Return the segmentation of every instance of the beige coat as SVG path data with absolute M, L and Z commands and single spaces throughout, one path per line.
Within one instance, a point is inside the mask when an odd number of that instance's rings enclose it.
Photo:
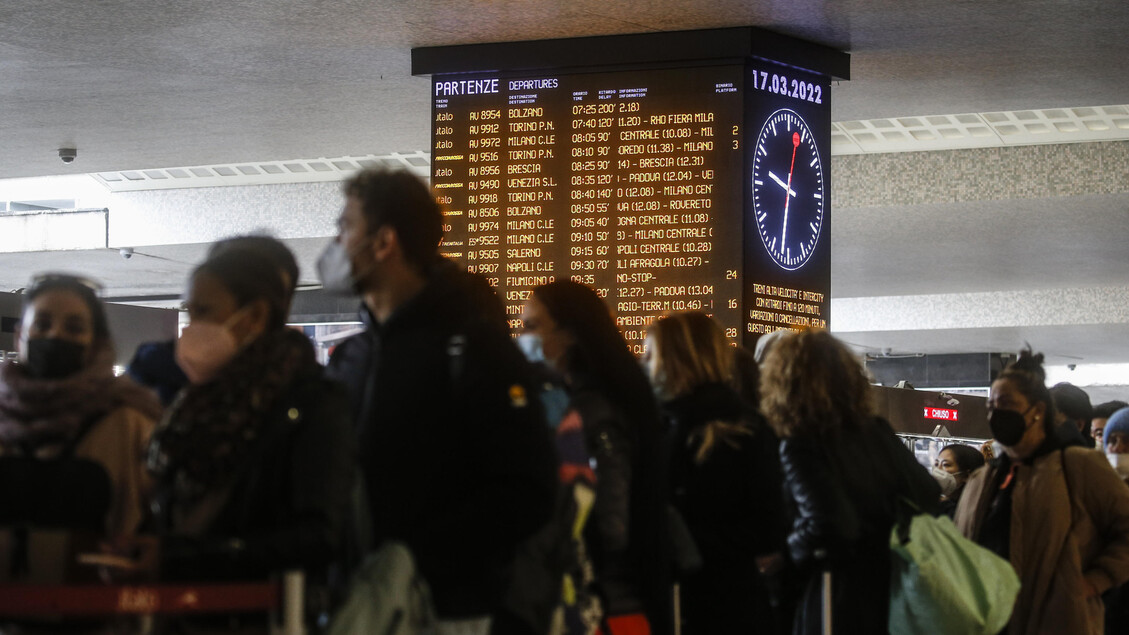
M 1100 597 L 1085 597 L 1083 578 L 1101 592 L 1129 579 L 1129 491 L 1103 455 L 1095 451 L 1076 447 L 1043 455 L 1031 465 L 1020 465 L 1016 475 L 1010 533 L 1010 560 L 1022 584 L 1008 630 L 1009 635 L 1102 635 L 1104 628 L 1104 608 Z M 972 475 L 956 511 L 955 522 L 964 535 L 975 540 L 992 500 L 985 484 L 993 482 L 996 469 L 989 464 Z M 1064 480 L 1063 458 L 1067 466 Z
M 151 482 L 145 466 L 145 455 L 149 438 L 156 422 L 132 408 L 124 407 L 112 411 L 90 429 L 75 448 L 74 456 L 89 459 L 102 465 L 108 474 L 111 487 L 110 506 L 105 521 L 105 538 L 134 535 L 143 518 L 151 490 Z M 69 532 L 37 530 L 30 533 L 28 546 L 31 569 L 27 582 L 58 583 L 67 575 L 68 568 L 73 567 Z M 11 534 L 10 530 L 0 530 L 0 581 L 7 579 L 10 568 Z

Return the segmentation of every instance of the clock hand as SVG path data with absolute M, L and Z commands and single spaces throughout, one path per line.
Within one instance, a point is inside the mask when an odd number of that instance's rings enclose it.
M 788 185 L 778 177 L 769 170 L 769 175 L 771 179 L 775 181 L 781 187 L 788 191 L 789 195 L 795 197 L 797 192 L 789 189 Z
M 800 143 L 800 136 L 798 132 L 794 132 L 792 137 L 793 151 L 786 189 L 791 194 L 791 189 L 790 185 L 794 171 L 795 158 L 798 147 Z M 788 212 L 788 205 L 790 201 L 790 197 L 786 196 L 784 212 L 783 226 L 781 240 L 781 253 L 784 253 L 786 235 Z

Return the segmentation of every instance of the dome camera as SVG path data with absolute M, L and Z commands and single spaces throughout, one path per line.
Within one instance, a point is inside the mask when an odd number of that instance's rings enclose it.
M 129 247 L 119 249 L 119 253 L 123 259 L 131 259 L 134 253 L 134 249 Z
M 77 157 L 77 149 L 73 148 L 61 148 L 57 151 L 61 161 L 65 164 L 73 163 Z

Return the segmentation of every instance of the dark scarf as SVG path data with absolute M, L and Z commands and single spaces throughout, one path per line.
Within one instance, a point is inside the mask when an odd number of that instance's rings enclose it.
M 190 384 L 173 404 L 165 420 L 154 434 L 149 450 L 149 469 L 166 482 L 171 482 L 176 499 L 183 503 L 192 503 L 227 482 L 236 472 L 254 446 L 279 398 L 285 394 L 299 374 L 309 371 L 317 365 L 312 345 L 303 333 L 287 328 L 264 334 L 245 348 L 222 369 L 213 380 L 203 384 Z
M 130 407 L 155 420 L 161 416 L 161 406 L 155 394 L 125 376 L 115 377 L 113 371 L 114 353 L 106 346 L 95 353 L 93 360 L 76 374 L 60 379 L 39 379 L 28 376 L 25 368 L 15 361 L 4 362 L 0 367 L 0 445 L 42 455 L 73 442 L 84 431 L 84 426 L 120 407 Z

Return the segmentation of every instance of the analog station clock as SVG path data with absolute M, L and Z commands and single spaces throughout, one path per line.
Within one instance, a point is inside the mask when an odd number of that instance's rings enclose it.
M 804 266 L 814 251 L 819 240 L 824 217 L 825 183 L 816 141 L 808 125 L 798 113 L 789 109 L 778 109 L 766 120 L 757 138 L 752 165 L 752 196 L 754 219 L 764 246 L 774 261 L 784 270 L 796 270 Z

